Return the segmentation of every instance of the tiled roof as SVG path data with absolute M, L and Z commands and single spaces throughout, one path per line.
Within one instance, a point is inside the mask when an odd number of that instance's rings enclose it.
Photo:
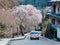
M 52 1 L 48 1 L 51 2 L 60 2 L 60 0 L 50 0 Z

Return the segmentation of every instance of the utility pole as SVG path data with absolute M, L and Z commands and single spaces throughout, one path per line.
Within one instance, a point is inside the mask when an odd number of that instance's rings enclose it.
M 42 16 L 44 19 L 44 9 L 43 11 L 44 7 L 44 5 L 43 2 L 44 4 L 43 0 L 42 1 Z

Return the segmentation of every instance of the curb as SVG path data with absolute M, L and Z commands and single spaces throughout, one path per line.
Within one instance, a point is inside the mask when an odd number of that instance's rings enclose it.
M 20 40 L 24 40 L 25 38 L 25 36 L 21 37 L 12 38 L 10 41 Z

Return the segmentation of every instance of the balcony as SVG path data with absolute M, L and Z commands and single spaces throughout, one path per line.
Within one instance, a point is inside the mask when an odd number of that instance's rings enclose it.
M 60 19 L 60 14 L 52 13 L 47 13 L 48 17 L 49 16 L 55 17 Z
M 59 27 L 60 29 L 60 25 L 58 24 L 52 24 L 51 22 L 52 27 L 55 28 Z

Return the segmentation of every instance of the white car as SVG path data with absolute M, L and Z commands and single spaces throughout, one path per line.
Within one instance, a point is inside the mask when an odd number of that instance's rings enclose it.
M 31 31 L 30 33 L 30 37 L 31 41 L 33 39 L 39 39 L 40 36 L 40 32 L 36 31 Z

